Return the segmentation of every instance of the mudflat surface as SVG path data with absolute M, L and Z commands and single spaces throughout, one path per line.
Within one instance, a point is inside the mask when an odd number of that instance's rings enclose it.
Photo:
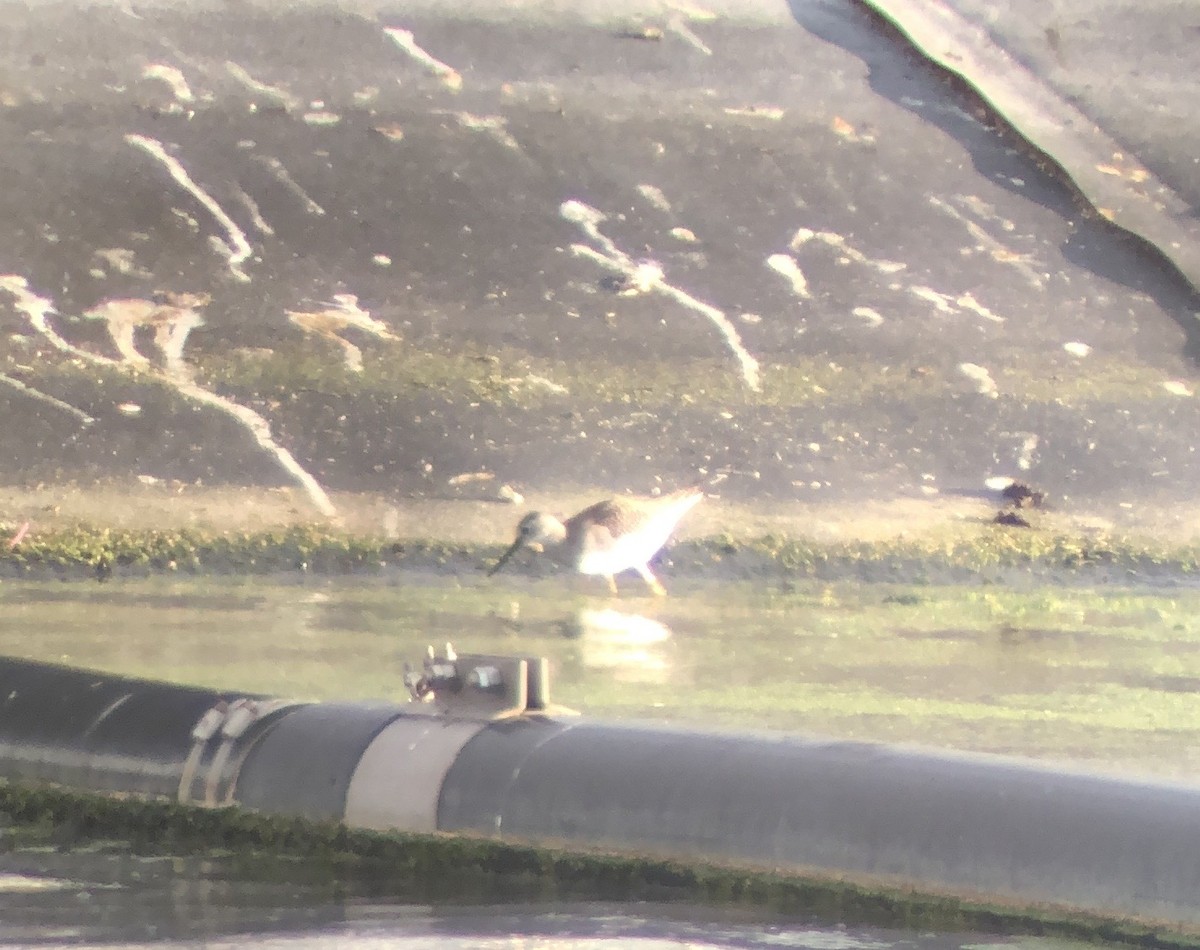
M 319 3 L 278 12 L 252 7 L 9 4 L 0 37 L 0 148 L 8 182 L 0 197 L 0 473 L 9 521 L 48 519 L 65 506 L 94 521 L 137 517 L 148 499 L 176 523 L 209 517 L 198 498 L 226 497 L 225 523 L 252 523 L 286 491 L 284 518 L 364 517 L 390 509 L 417 520 L 430 498 L 511 525 L 515 512 L 484 506 L 506 487 L 529 503 L 705 484 L 733 523 L 786 511 L 835 523 L 872 511 L 946 513 L 970 499 L 989 504 L 985 479 L 1013 475 L 1046 489 L 1064 515 L 1189 536 L 1197 478 L 1196 295 L 1147 245 L 1127 237 L 974 98 L 851 2 L 746 5 L 492 6 L 381 6 L 371 13 Z

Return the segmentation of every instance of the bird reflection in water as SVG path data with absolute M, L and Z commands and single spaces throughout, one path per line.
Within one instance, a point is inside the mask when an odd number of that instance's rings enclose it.
M 578 642 L 580 660 L 586 668 L 607 670 L 615 681 L 658 684 L 667 682 L 671 677 L 671 661 L 666 647 L 672 635 L 669 627 L 657 620 L 635 613 L 629 613 L 610 608 L 600 609 L 582 608 L 562 622 L 560 628 L 564 636 Z

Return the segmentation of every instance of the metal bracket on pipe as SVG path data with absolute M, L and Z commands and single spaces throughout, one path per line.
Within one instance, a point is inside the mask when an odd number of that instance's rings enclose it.
M 237 769 L 226 781 L 225 794 L 221 794 L 221 784 L 235 751 L 242 745 L 244 750 L 261 730 L 251 730 L 252 726 L 260 725 L 265 719 L 281 710 L 301 704 L 286 700 L 266 700 L 239 698 L 232 701 L 221 700 L 204 713 L 193 728 L 191 735 L 193 743 L 181 774 L 178 796 L 179 802 L 214 807 L 231 803 Z M 219 737 L 220 743 L 207 765 L 203 798 L 193 798 L 193 786 L 206 751 Z M 248 732 L 252 735 L 250 741 L 244 742 Z
M 528 716 L 576 715 L 574 710 L 551 704 L 549 697 L 549 663 L 545 657 L 520 657 L 486 654 L 457 654 L 451 644 L 447 642 L 444 655 L 438 656 L 430 645 L 421 671 L 414 670 L 407 663 L 404 680 L 413 701 L 432 704 L 441 715 L 457 719 L 471 719 L 487 721 Z

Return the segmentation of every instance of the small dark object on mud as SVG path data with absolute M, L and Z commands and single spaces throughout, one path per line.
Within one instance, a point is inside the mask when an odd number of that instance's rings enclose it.
M 1034 489 L 1023 483 L 1014 481 L 1001 491 L 1002 496 L 1012 507 L 1023 508 L 1029 507 L 1038 508 L 1042 507 L 1045 497 L 1044 493 Z
M 621 30 L 616 33 L 617 38 L 644 40 L 651 40 L 655 41 L 662 40 L 664 35 L 663 30 L 654 26 L 639 26 L 637 27 Z
M 1020 515 L 1009 511 L 1004 511 L 997 513 L 993 520 L 994 524 L 1017 527 L 1032 528 L 1030 522 Z
M 628 285 L 628 278 L 623 275 L 607 275 L 599 279 L 598 284 L 601 289 L 614 293 L 619 293 Z

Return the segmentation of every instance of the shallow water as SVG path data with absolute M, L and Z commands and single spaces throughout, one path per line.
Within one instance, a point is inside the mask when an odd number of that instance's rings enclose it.
M 1200 591 L 1183 589 L 934 587 L 812 583 L 782 586 L 675 582 L 665 600 L 640 596 L 634 587 L 617 599 L 563 578 L 459 581 L 410 573 L 363 579 L 139 579 L 106 583 L 0 582 L 0 654 L 109 670 L 125 674 L 301 698 L 404 698 L 404 661 L 418 663 L 428 645 L 451 641 L 460 652 L 537 654 L 550 657 L 555 701 L 599 717 L 664 720 L 743 728 L 761 728 L 1054 758 L 1103 768 L 1192 779 L 1200 775 L 1200 706 L 1192 697 L 1200 683 Z
M 766 912 L 704 908 L 679 904 L 612 904 L 608 903 L 436 905 L 329 892 L 331 888 L 288 879 L 286 871 L 260 877 L 236 871 L 228 859 L 140 857 L 104 848 L 91 852 L 21 851 L 0 854 L 0 946 L 152 948 L 172 945 L 213 948 L 417 948 L 555 950 L 648 950 L 728 948 L 807 948 L 811 950 L 983 950 L 1011 948 L 1034 950 L 1082 950 L 1091 944 L 1004 937 L 983 933 L 935 934 L 787 918 Z

